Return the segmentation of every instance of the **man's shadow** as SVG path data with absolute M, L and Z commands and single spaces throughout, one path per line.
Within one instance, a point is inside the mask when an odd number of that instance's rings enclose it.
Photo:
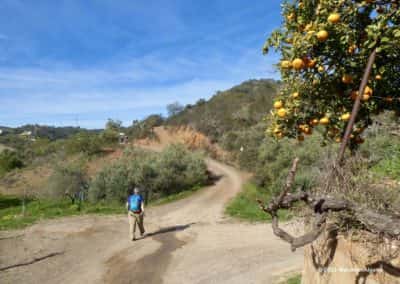
M 183 225 L 171 226 L 163 228 L 161 228 L 155 232 L 147 233 L 145 237 L 151 237 L 162 234 L 173 232 L 182 231 L 187 229 L 188 228 L 192 225 L 197 224 L 195 223 L 188 223 L 190 224 Z

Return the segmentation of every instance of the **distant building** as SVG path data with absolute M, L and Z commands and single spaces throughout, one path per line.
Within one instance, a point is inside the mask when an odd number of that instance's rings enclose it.
M 33 131 L 25 131 L 21 133 L 20 132 L 20 136 L 21 136 L 32 141 L 36 141 L 36 139 L 32 132 Z
M 20 136 L 27 137 L 33 136 L 32 135 L 32 131 L 25 131 L 21 133 Z
M 127 144 L 128 142 L 128 136 L 124 133 L 120 132 L 122 133 L 119 133 L 119 144 Z

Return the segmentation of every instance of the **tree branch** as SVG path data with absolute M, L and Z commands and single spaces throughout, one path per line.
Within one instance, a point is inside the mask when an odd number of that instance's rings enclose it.
M 261 209 L 272 216 L 272 228 L 275 235 L 291 245 L 292 251 L 311 243 L 317 239 L 325 227 L 328 212 L 347 211 L 353 213 L 357 221 L 364 225 L 366 229 L 374 233 L 378 233 L 390 238 L 396 239 L 400 238 L 400 217 L 383 214 L 365 208 L 345 199 L 337 199 L 330 196 L 314 196 L 304 191 L 304 188 L 299 188 L 296 193 L 290 194 L 289 191 L 292 186 L 297 168 L 298 158 L 294 160 L 284 188 L 278 197 L 271 200 L 267 207 L 264 205 L 261 200 L 257 200 Z M 279 227 L 278 217 L 277 213 L 279 209 L 290 209 L 297 201 L 303 201 L 311 207 L 315 215 L 311 231 L 299 237 L 295 237 Z

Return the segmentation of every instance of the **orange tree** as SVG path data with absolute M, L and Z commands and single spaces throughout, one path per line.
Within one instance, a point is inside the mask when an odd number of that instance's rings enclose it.
M 380 1 L 324 0 L 305 0 L 301 1 L 286 1 L 282 4 L 283 22 L 281 27 L 273 32 L 267 40 L 264 49 L 265 54 L 272 47 L 282 55 L 278 68 L 280 69 L 283 86 L 274 103 L 274 107 L 269 118 L 270 125 L 266 132 L 278 138 L 286 137 L 295 138 L 301 141 L 319 125 L 326 140 L 341 142 L 354 101 L 359 95 L 358 90 L 367 61 L 372 51 L 376 49 L 377 55 L 366 87 L 360 97 L 361 105 L 350 138 L 351 148 L 363 142 L 362 132 L 372 121 L 371 116 L 384 110 L 395 110 L 398 115 L 400 111 L 400 18 L 399 1 L 384 0 Z

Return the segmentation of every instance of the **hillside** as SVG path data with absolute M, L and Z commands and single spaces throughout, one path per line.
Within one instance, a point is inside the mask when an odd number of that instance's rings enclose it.
M 43 138 L 51 140 L 65 139 L 73 135 L 83 131 L 86 132 L 91 132 L 95 133 L 99 130 L 88 130 L 77 127 L 68 126 L 66 127 L 57 127 L 42 125 L 32 124 L 28 124 L 22 126 L 13 128 L 5 126 L 0 126 L 1 133 L 0 140 L 7 141 L 7 136 L 14 135 L 26 134 L 31 133 L 31 136 L 37 138 Z
M 220 142 L 223 135 L 233 131 L 239 131 L 253 126 L 259 123 L 265 115 L 271 108 L 273 99 L 279 87 L 279 82 L 269 79 L 264 79 L 260 80 L 250 80 L 243 83 L 228 90 L 219 92 L 208 101 L 201 99 L 194 105 L 187 105 L 184 110 L 166 120 L 166 125 L 187 125 L 192 127 L 208 136 L 214 142 Z

